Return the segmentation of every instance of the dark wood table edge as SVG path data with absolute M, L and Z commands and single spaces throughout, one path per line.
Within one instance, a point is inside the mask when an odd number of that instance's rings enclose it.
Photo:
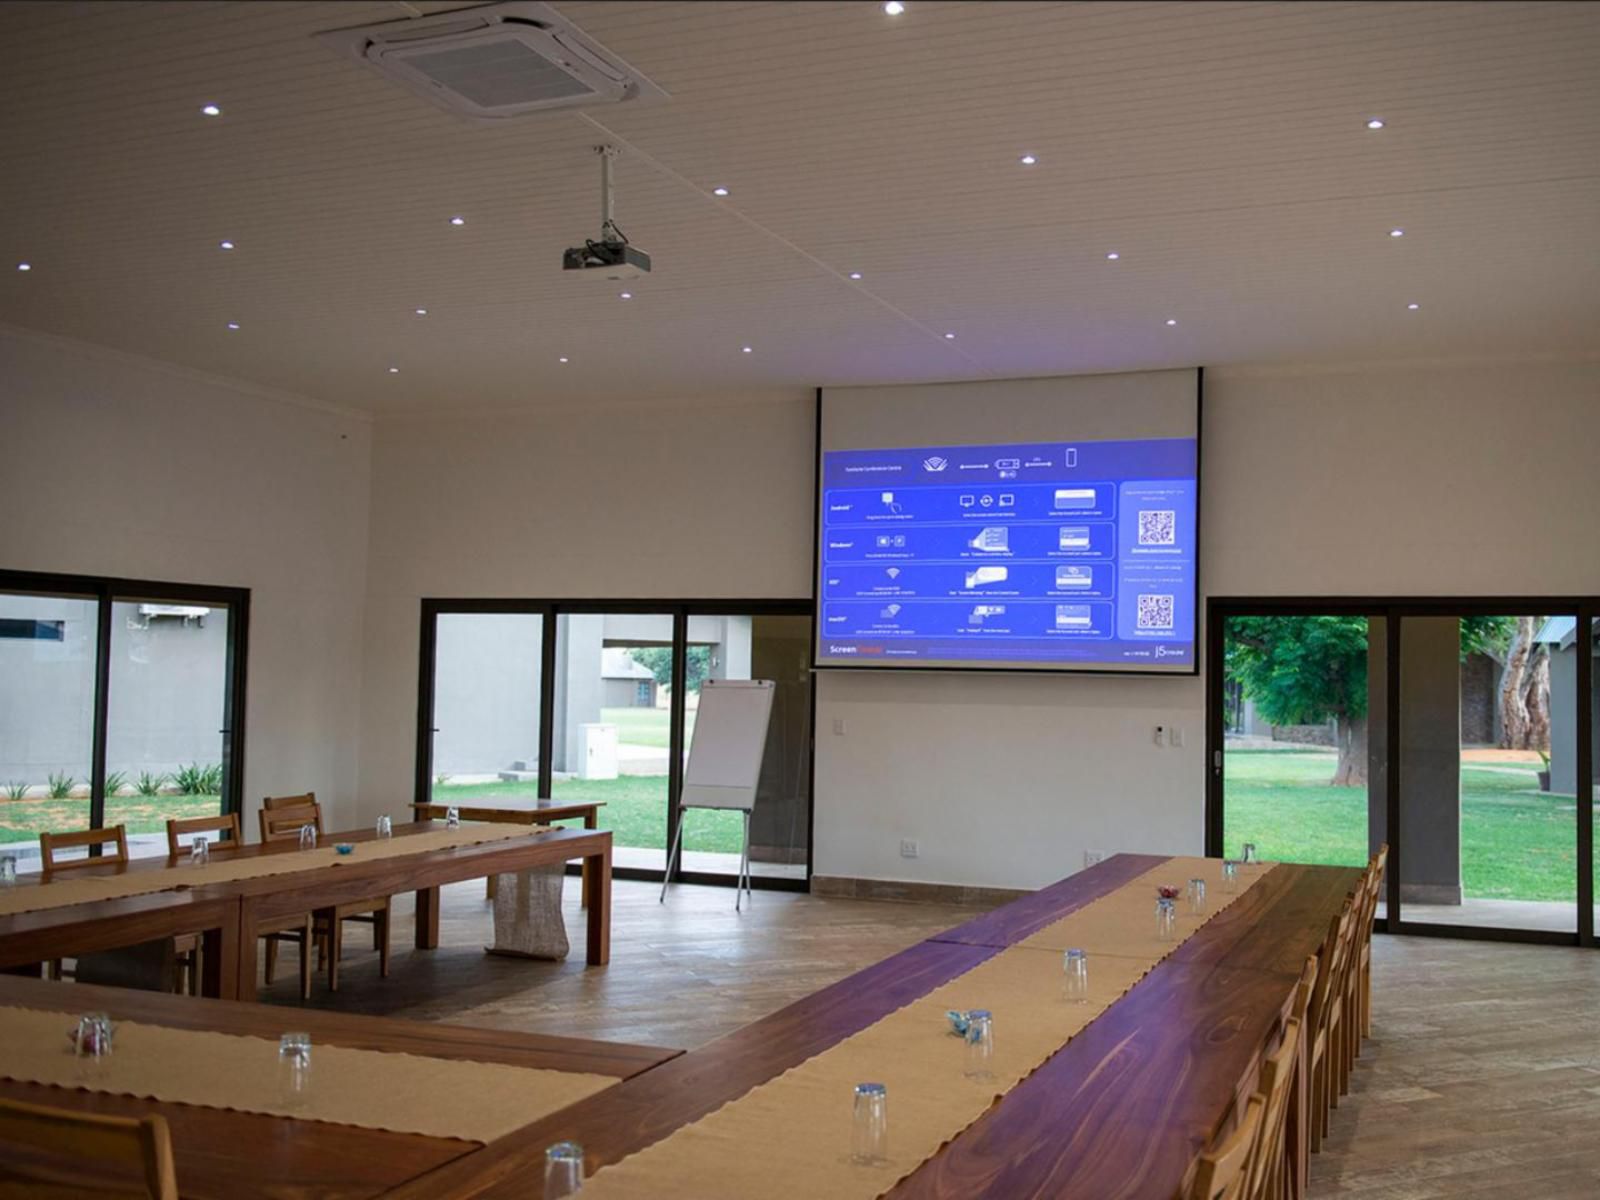
M 64 1012 L 106 1011 L 115 1020 L 129 1020 L 171 1028 L 270 1038 L 291 1030 L 309 1033 L 314 1043 L 381 1052 L 408 1053 L 426 1057 L 539 1069 L 600 1074 L 624 1080 L 683 1054 L 680 1049 L 536 1033 L 240 1001 L 232 1001 L 0 975 L 0 1006 Z

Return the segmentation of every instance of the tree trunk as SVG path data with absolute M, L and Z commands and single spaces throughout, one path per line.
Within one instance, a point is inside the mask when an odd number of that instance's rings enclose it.
M 1535 647 L 1530 659 L 1523 691 L 1524 703 L 1527 714 L 1526 743 L 1524 748 L 1548 753 L 1550 748 L 1550 707 L 1549 656 L 1547 647 L 1540 645 Z
M 1339 719 L 1337 729 L 1339 756 L 1335 774 L 1329 786 L 1365 786 L 1367 782 L 1368 760 L 1368 718 L 1364 713 L 1361 717 Z
M 1498 697 L 1502 734 L 1500 744 L 1502 748 L 1515 749 L 1526 748 L 1528 743 L 1528 714 L 1524 691 L 1525 678 L 1533 646 L 1534 622 L 1533 617 L 1518 617 L 1516 632 L 1508 649 L 1501 677 Z

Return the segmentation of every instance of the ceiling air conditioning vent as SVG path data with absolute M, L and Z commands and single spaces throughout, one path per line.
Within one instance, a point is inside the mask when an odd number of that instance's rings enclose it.
M 594 106 L 637 99 L 662 100 L 666 94 L 613 54 L 598 45 L 546 4 L 512 0 L 504 3 L 316 35 L 327 45 L 364 63 L 452 112 L 478 120 L 495 121 L 551 109 Z

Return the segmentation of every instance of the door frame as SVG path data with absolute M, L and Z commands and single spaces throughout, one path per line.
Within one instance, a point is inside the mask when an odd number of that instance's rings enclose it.
M 148 600 L 158 602 L 215 604 L 229 609 L 229 629 L 226 641 L 222 743 L 223 790 L 221 798 L 222 814 L 242 813 L 246 739 L 246 713 L 250 588 L 20 570 L 0 570 L 0 592 L 44 594 L 97 601 L 95 684 L 92 724 L 90 826 L 102 828 L 105 818 L 105 779 L 111 672 L 112 603 L 117 601 Z M 98 856 L 102 847 L 92 846 L 89 854 Z
M 1392 761 L 1386 773 L 1386 822 L 1390 851 L 1386 887 L 1386 917 L 1377 921 L 1378 930 L 1400 934 L 1542 944 L 1595 946 L 1593 683 L 1593 655 L 1588 653 L 1600 614 L 1600 597 L 1586 595 L 1455 597 L 1208 597 L 1206 607 L 1206 668 L 1205 845 L 1209 857 L 1223 854 L 1223 798 L 1225 621 L 1234 616 L 1358 615 L 1385 621 L 1386 746 L 1400 746 L 1400 659 L 1404 617 L 1569 613 L 1577 617 L 1576 724 L 1576 932 L 1524 930 L 1407 921 L 1400 892 L 1402 778 L 1400 763 Z
M 418 693 L 415 735 L 414 799 L 425 802 L 431 794 L 437 616 L 444 614 L 521 614 L 542 616 L 538 795 L 549 799 L 552 785 L 557 637 L 557 617 L 569 614 L 659 615 L 672 618 L 672 668 L 675 681 L 685 677 L 689 617 L 788 615 L 815 619 L 815 607 L 811 599 L 699 599 L 681 600 L 615 599 L 421 598 L 420 609 Z M 751 876 L 751 886 L 762 890 L 808 892 L 813 869 L 816 699 L 815 670 L 807 664 L 810 719 L 806 748 L 807 766 L 806 874 L 804 880 Z M 686 744 L 684 690 L 677 688 L 669 714 L 666 855 L 677 828 Z M 733 887 L 737 876 L 684 870 L 680 864 L 672 873 L 672 881 Z M 615 866 L 614 878 L 662 882 L 664 869 Z M 569 864 L 568 874 L 578 870 Z

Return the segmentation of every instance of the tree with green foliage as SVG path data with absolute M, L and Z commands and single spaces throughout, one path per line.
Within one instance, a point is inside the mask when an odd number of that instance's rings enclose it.
M 628 647 L 628 654 L 633 660 L 650 671 L 659 685 L 670 688 L 672 684 L 672 654 L 671 647 Z M 688 692 L 697 694 L 709 674 L 711 663 L 711 647 L 704 645 L 691 645 L 686 648 L 686 687 Z
M 1368 619 L 1360 616 L 1258 616 L 1229 618 L 1225 632 L 1225 669 L 1228 679 L 1237 680 L 1263 717 L 1274 725 L 1304 725 L 1335 721 L 1339 760 L 1330 786 L 1363 786 L 1367 781 Z M 1504 647 L 1515 627 L 1515 619 L 1502 617 L 1468 617 L 1461 620 L 1461 655 Z

